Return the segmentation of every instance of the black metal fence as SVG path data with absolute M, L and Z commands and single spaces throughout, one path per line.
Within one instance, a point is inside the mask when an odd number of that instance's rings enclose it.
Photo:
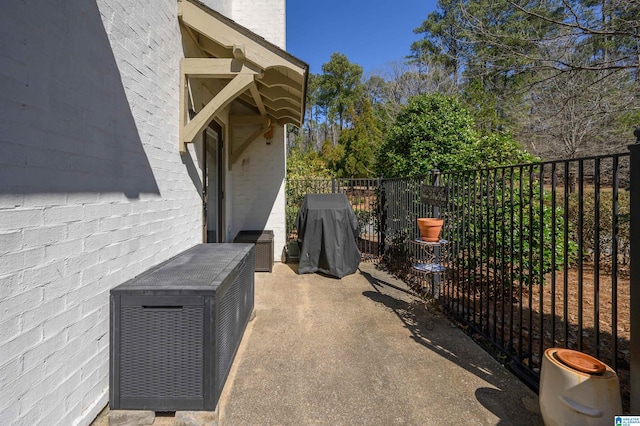
M 623 396 L 628 406 L 630 353 L 629 290 L 630 237 L 629 232 L 629 154 L 548 162 L 440 175 L 439 182 L 448 192 L 448 204 L 438 212 L 420 198 L 420 186 L 434 183 L 434 176 L 418 179 L 391 179 L 383 181 L 386 254 L 388 265 L 415 287 L 426 284 L 424 269 L 411 268 L 419 260 L 412 240 L 418 236 L 417 217 L 441 216 L 445 221 L 442 237 L 448 242 L 440 263 L 446 267 L 434 296 L 477 338 L 490 343 L 499 356 L 508 361 L 516 372 L 533 387 L 537 387 L 544 349 L 555 347 L 567 347 L 591 354 L 612 366 L 620 375 Z
M 345 179 L 333 178 L 321 179 L 309 178 L 307 179 L 288 180 L 286 187 L 286 209 L 287 231 L 290 238 L 295 238 L 296 234 L 295 225 L 298 210 L 306 194 L 311 193 L 343 193 L 347 196 L 358 219 L 359 227 L 358 245 L 361 252 L 363 261 L 376 261 L 380 257 L 382 240 L 381 235 L 381 214 L 378 196 L 381 179 Z
M 629 413 L 632 357 L 631 338 L 631 268 L 640 266 L 631 264 L 630 155 L 625 154 L 565 160 L 411 178 L 390 179 L 299 181 L 287 183 L 288 209 L 296 210 L 306 192 L 345 192 L 361 218 L 361 238 L 370 249 L 362 251 L 367 259 L 379 259 L 417 291 L 437 298 L 473 337 L 486 343 L 497 356 L 507 362 L 516 373 L 532 387 L 537 388 L 544 350 L 553 347 L 572 348 L 592 355 L 613 367 L 619 374 L 625 411 Z M 444 217 L 442 236 L 448 243 L 435 253 L 436 261 L 445 267 L 433 271 L 415 267 L 424 262 L 424 251 L 414 243 L 418 236 L 417 217 Z M 435 206 L 423 201 L 420 190 L 424 185 L 445 187 L 449 198 L 445 206 Z M 296 215 L 288 215 L 288 226 L 290 231 Z M 640 148 L 638 144 L 637 170 L 640 175 Z

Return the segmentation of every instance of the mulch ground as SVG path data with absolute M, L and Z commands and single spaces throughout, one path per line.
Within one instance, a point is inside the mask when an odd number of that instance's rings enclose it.
M 544 285 L 520 285 L 516 283 L 509 287 L 495 280 L 486 283 L 486 277 L 459 275 L 450 274 L 440 284 L 440 302 L 448 308 L 454 320 L 484 347 L 493 352 L 498 360 L 509 363 L 504 351 L 516 358 L 534 373 L 538 375 L 544 350 L 553 347 L 566 347 L 588 353 L 616 369 L 619 378 L 624 412 L 629 413 L 630 317 L 629 273 L 624 270 L 618 272 L 616 289 L 612 288 L 612 271 L 601 271 L 596 275 L 592 264 L 584 263 L 581 273 L 578 269 L 569 269 L 566 281 L 562 271 L 546 276 Z M 429 281 L 427 277 L 407 271 L 391 271 L 403 277 L 418 292 L 429 298 Z M 488 344 L 489 339 L 493 341 L 493 345 Z

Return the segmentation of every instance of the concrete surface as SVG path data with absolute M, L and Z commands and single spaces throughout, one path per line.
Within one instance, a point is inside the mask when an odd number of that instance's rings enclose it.
M 295 265 L 275 264 L 273 273 L 256 273 L 256 318 L 249 324 L 219 402 L 219 425 L 297 425 L 320 424 L 344 425 L 359 424 L 386 425 L 399 424 L 422 425 L 458 424 L 489 425 L 542 425 L 536 395 L 457 328 L 434 306 L 428 307 L 402 290 L 406 285 L 370 264 L 362 263 L 358 272 L 340 280 L 315 274 L 296 275 Z M 172 418 L 156 417 L 155 425 L 171 425 Z M 106 409 L 94 424 L 102 426 L 106 415 Z

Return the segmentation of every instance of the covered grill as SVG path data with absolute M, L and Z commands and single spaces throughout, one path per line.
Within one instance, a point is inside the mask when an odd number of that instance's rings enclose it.
M 299 274 L 319 272 L 339 278 L 353 273 L 357 270 L 361 256 L 357 246 L 357 240 L 359 232 L 357 218 L 345 194 L 307 194 L 299 210 L 296 222 L 300 244 Z

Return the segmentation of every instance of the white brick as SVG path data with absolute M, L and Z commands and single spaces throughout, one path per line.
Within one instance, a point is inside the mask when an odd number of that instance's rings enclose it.
M 0 366 L 0 388 L 7 389 L 12 382 L 19 376 L 22 371 L 22 358 L 15 358 L 2 366 Z M 6 405 L 6 399 L 0 399 L 0 412 Z M 7 397 L 10 395 L 6 395 Z
M 10 340 L 4 343 L 0 347 L 0 366 L 16 357 L 18 357 L 20 353 L 33 347 L 41 341 L 42 341 L 43 334 L 42 327 L 38 327 L 25 332 Z
M 43 290 L 44 291 L 43 298 L 44 302 L 48 302 L 57 298 L 63 297 L 77 289 L 81 286 L 82 273 L 79 272 L 73 275 L 70 275 L 59 278 L 54 281 L 44 285 Z
M 44 247 L 39 247 L 22 251 L 24 252 L 24 268 L 30 268 L 35 267 L 45 262 L 45 251 Z
M 5 408 L 4 410 L 0 409 L 0 424 L 5 425 L 16 425 L 16 419 L 18 418 L 19 408 L 17 404 L 12 404 Z
M 107 217 L 111 215 L 110 211 L 111 207 L 111 203 L 103 203 L 99 204 L 88 204 L 83 206 L 84 212 L 84 221 L 90 221 Z
M 88 331 L 97 326 L 104 327 L 104 333 L 108 328 L 108 324 L 103 324 L 100 317 L 102 311 L 96 310 L 85 314 L 83 306 L 83 316 L 80 320 L 69 327 L 68 332 L 68 340 L 74 340 L 79 338 L 86 334 Z
M 0 210 L 0 230 L 15 230 L 27 227 L 35 227 L 42 226 L 43 222 L 43 211 L 40 209 L 13 209 L 9 210 Z
M 77 352 L 83 350 L 78 344 L 78 338 L 74 342 L 69 342 L 63 347 L 55 352 L 49 353 L 42 365 L 44 366 L 44 375 L 47 376 L 54 374 L 62 377 L 80 370 L 81 364 L 75 364 L 70 362 Z
M 43 412 L 43 404 L 41 400 L 38 400 L 36 403 L 26 407 L 26 411 L 20 413 L 20 417 L 16 420 L 16 425 L 32 425 L 37 424 L 39 419 Z M 25 408 L 24 406 L 20 408 Z
M 52 337 L 64 329 L 69 327 L 77 321 L 81 316 L 81 306 L 72 306 L 67 310 L 51 315 L 44 324 L 44 337 L 48 338 Z
M 66 259 L 65 266 L 65 275 L 73 275 L 80 272 L 89 267 L 98 263 L 98 252 L 96 251 L 89 252 L 83 251 L 76 256 Z
M 63 206 L 47 208 L 44 211 L 44 225 L 47 226 L 78 221 L 82 220 L 84 212 L 82 206 L 78 205 L 66 205 L 68 206 Z
M 112 240 L 112 232 L 101 232 L 89 236 L 85 239 L 84 244 L 84 250 L 89 251 L 95 251 L 100 249 L 111 244 Z
M 25 286 L 22 281 L 23 273 L 21 272 L 15 272 L 11 274 L 5 275 L 0 277 L 0 301 L 10 297 L 15 296 L 26 290 Z
M 63 241 L 49 245 L 45 247 L 45 259 L 48 260 L 66 259 L 72 256 L 76 253 L 81 252 L 83 247 L 83 241 L 80 239 L 71 240 Z
M 0 322 L 0 345 L 5 342 L 11 339 L 16 337 L 20 332 L 20 325 L 21 321 L 19 316 L 15 316 Z
M 50 353 L 60 350 L 66 344 L 67 336 L 65 333 L 61 333 L 45 340 L 40 344 L 25 352 L 23 358 L 23 369 L 28 370 L 42 363 Z M 59 379 L 54 376 L 52 380 L 58 381 Z
M 132 208 L 131 203 L 115 203 L 111 205 L 111 215 L 116 216 L 126 216 L 130 214 L 132 210 Z
M 103 218 L 99 220 L 99 231 L 104 232 L 111 231 L 119 229 L 123 226 L 123 217 L 109 217 Z
M 99 263 L 92 266 L 87 267 L 81 272 L 82 276 L 82 281 L 87 285 L 91 285 L 95 282 L 98 282 L 98 280 L 108 273 L 109 269 L 108 265 L 103 263 Z
M 41 325 L 50 320 L 51 317 L 57 313 L 64 311 L 65 307 L 65 298 L 58 298 L 45 303 L 40 304 L 32 309 L 25 310 L 21 315 L 22 321 L 22 329 L 26 331 Z
M 40 286 L 32 289 L 16 295 L 0 300 L 0 317 L 8 319 L 8 318 L 16 316 L 32 307 L 37 305 L 43 301 L 43 290 Z
M 108 306 L 109 300 L 109 289 L 104 289 L 106 290 L 93 296 L 83 301 L 82 306 L 82 311 L 83 315 L 87 315 L 88 313 L 95 312 L 100 309 Z
M 23 279 L 26 284 L 32 286 L 43 286 L 61 278 L 64 276 L 64 271 L 65 265 L 63 260 L 59 260 L 48 264 L 41 265 L 25 270 L 23 274 Z
M 108 262 L 117 258 L 119 254 L 119 244 L 114 244 L 102 248 L 98 250 L 99 258 L 100 263 Z
M 22 231 L 18 230 L 17 231 L 6 233 L 0 233 L 0 255 L 7 253 L 19 251 L 23 247 L 23 242 Z
M 57 393 L 52 395 L 51 394 L 45 397 L 43 404 L 45 408 L 44 408 L 42 416 L 41 424 L 45 425 L 49 425 L 60 424 L 60 420 L 65 415 L 64 408 L 64 400 L 60 401 L 60 397 Z M 64 393 L 60 392 L 61 396 Z
M 6 208 L 11 209 L 23 206 L 24 202 L 24 197 L 22 194 L 12 193 L 4 193 L 0 195 L 0 209 L 4 209 Z
M 24 207 L 47 207 L 60 205 L 64 205 L 67 201 L 67 195 L 62 193 L 47 193 L 45 194 L 39 193 L 37 194 L 33 194 L 25 195 L 24 200 Z
M 24 243 L 26 247 L 37 247 L 52 244 L 64 240 L 66 236 L 67 229 L 67 225 L 57 225 L 55 226 L 40 227 L 31 229 L 26 229 L 24 232 Z
M 67 229 L 67 238 L 72 239 L 82 239 L 87 237 L 98 232 L 98 220 L 93 220 L 89 221 L 85 219 L 84 221 L 78 222 L 69 223 Z

